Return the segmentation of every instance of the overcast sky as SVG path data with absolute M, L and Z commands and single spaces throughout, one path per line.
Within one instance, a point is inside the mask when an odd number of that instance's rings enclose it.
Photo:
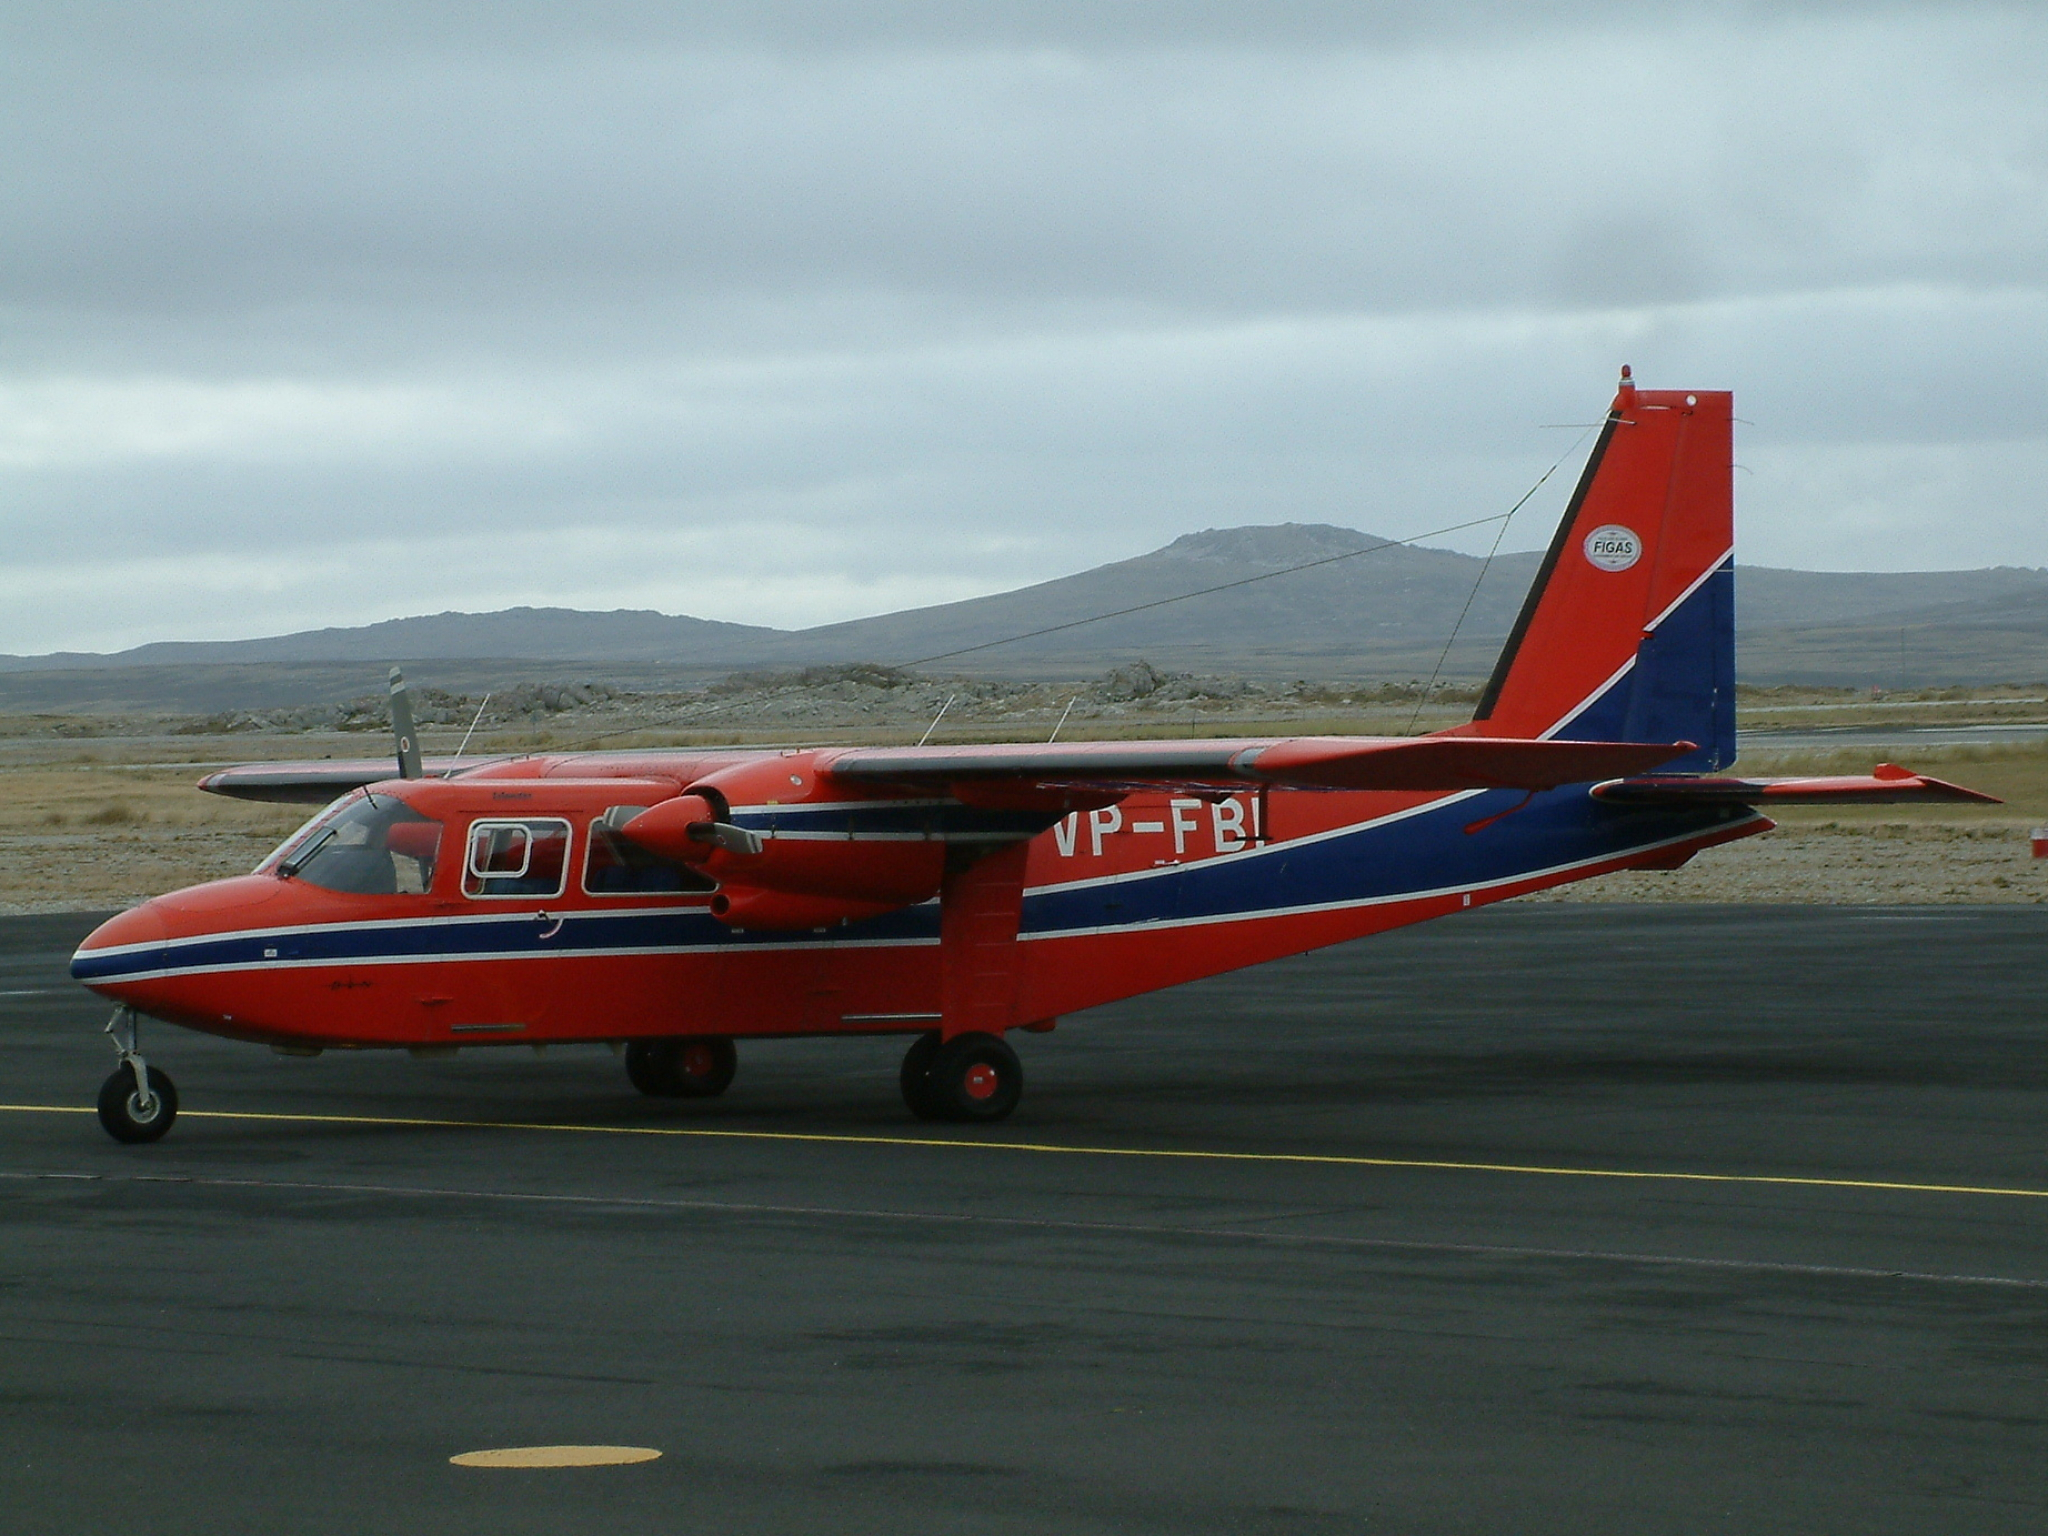
M 791 627 L 970 596 L 1133 555 L 1203 527 L 1309 520 L 1402 537 L 1506 510 L 1606 405 L 1622 361 L 1650 386 L 1736 390 L 1742 559 L 1824 570 L 2048 565 L 2048 32 L 2041 6 L 1036 4 L 287 4 L 10 4 L 0 23 L 0 651 L 96 650 L 517 604 L 638 607 Z M 1510 528 L 1509 547 L 1541 545 L 1560 503 L 1565 473 Z M 1484 549 L 1490 529 L 1431 542 Z

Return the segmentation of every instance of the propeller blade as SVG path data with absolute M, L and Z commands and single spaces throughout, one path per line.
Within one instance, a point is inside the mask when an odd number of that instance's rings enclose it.
M 396 746 L 398 776 L 402 779 L 417 779 L 423 776 L 413 716 L 408 693 L 400 667 L 392 666 L 389 676 L 390 711 Z
M 710 843 L 732 854 L 750 856 L 758 855 L 763 851 L 764 841 L 757 833 L 731 824 L 713 822 L 693 824 L 688 833 L 692 840 Z

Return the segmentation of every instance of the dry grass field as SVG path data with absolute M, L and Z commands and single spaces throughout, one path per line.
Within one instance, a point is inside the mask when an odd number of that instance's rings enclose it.
M 200 734 L 189 721 L 97 721 L 93 736 L 78 736 L 69 717 L 13 717 L 0 724 L 0 913 L 109 909 L 179 886 L 246 871 L 304 818 L 301 808 L 252 805 L 202 794 L 193 785 L 208 765 L 264 759 L 379 756 L 386 748 L 381 731 Z M 2029 857 L 2028 828 L 2048 822 L 2048 744 L 1933 749 L 1916 754 L 1909 765 L 2001 796 L 2006 806 L 1827 808 L 1785 813 L 1779 831 L 1701 855 L 1681 871 L 1617 875 L 1533 898 L 1538 900 L 1865 903 L 2037 903 L 2048 899 L 2048 861 Z M 1317 696 L 1283 714 L 1213 711 L 1097 716 L 1069 734 L 1094 736 L 1233 733 L 1264 730 L 1384 732 L 1406 729 L 1408 708 Z M 648 744 L 714 736 L 570 715 L 534 727 L 489 731 L 471 746 L 477 753 Z M 1874 753 L 1751 754 L 1737 771 L 1788 774 L 1869 771 Z M 915 740 L 898 724 L 836 719 L 827 711 L 806 722 L 808 740 Z M 1036 735 L 1012 722 L 965 720 L 944 735 L 963 740 Z M 1856 707 L 1828 724 L 1862 724 L 1896 714 Z M 1759 700 L 1773 724 L 1801 723 L 1803 706 L 1793 699 L 1781 714 Z M 428 751 L 452 751 L 455 732 L 428 733 Z M 1956 719 L 1965 706 L 1933 698 L 1927 712 Z M 1976 711 L 2006 720 L 2021 712 L 2016 700 Z
M 197 774 L 189 768 L 132 767 L 96 763 L 13 767 L 0 771 L 0 913 L 106 909 L 130 904 L 154 893 L 203 880 L 246 872 L 305 817 L 303 808 L 248 805 L 203 794 L 193 787 Z

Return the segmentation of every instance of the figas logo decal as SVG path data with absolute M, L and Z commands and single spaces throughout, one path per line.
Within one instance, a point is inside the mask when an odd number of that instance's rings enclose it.
M 1594 567 L 1613 572 L 1625 571 L 1638 562 L 1642 551 L 1641 541 L 1634 531 L 1624 526 L 1611 524 L 1598 527 L 1587 535 L 1583 544 L 1585 557 Z

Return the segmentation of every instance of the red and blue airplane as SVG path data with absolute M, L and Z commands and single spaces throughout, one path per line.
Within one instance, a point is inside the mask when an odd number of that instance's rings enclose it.
M 1415 738 L 1313 737 L 771 750 L 680 749 L 421 762 L 395 670 L 396 777 L 389 762 L 249 765 L 210 775 L 201 788 L 246 799 L 329 804 L 250 874 L 159 896 L 102 924 L 74 954 L 72 975 L 119 1006 L 108 1027 L 121 1060 L 98 1098 L 103 1126 L 122 1142 L 156 1140 L 177 1114 L 174 1084 L 136 1048 L 141 1015 L 302 1055 L 330 1049 L 608 1041 L 622 1047 L 631 1083 L 651 1096 L 715 1096 L 733 1079 L 737 1039 L 847 1033 L 911 1034 L 900 1082 L 909 1109 L 923 1119 L 988 1122 L 1011 1113 L 1023 1086 L 1011 1031 L 1042 1032 L 1075 1010 L 1619 870 L 1677 868 L 1701 850 L 1770 830 L 1770 804 L 1991 798 L 1885 764 L 1868 777 L 1760 780 L 1722 776 L 1736 754 L 1731 395 L 1636 389 L 1627 373 L 1471 723 Z

